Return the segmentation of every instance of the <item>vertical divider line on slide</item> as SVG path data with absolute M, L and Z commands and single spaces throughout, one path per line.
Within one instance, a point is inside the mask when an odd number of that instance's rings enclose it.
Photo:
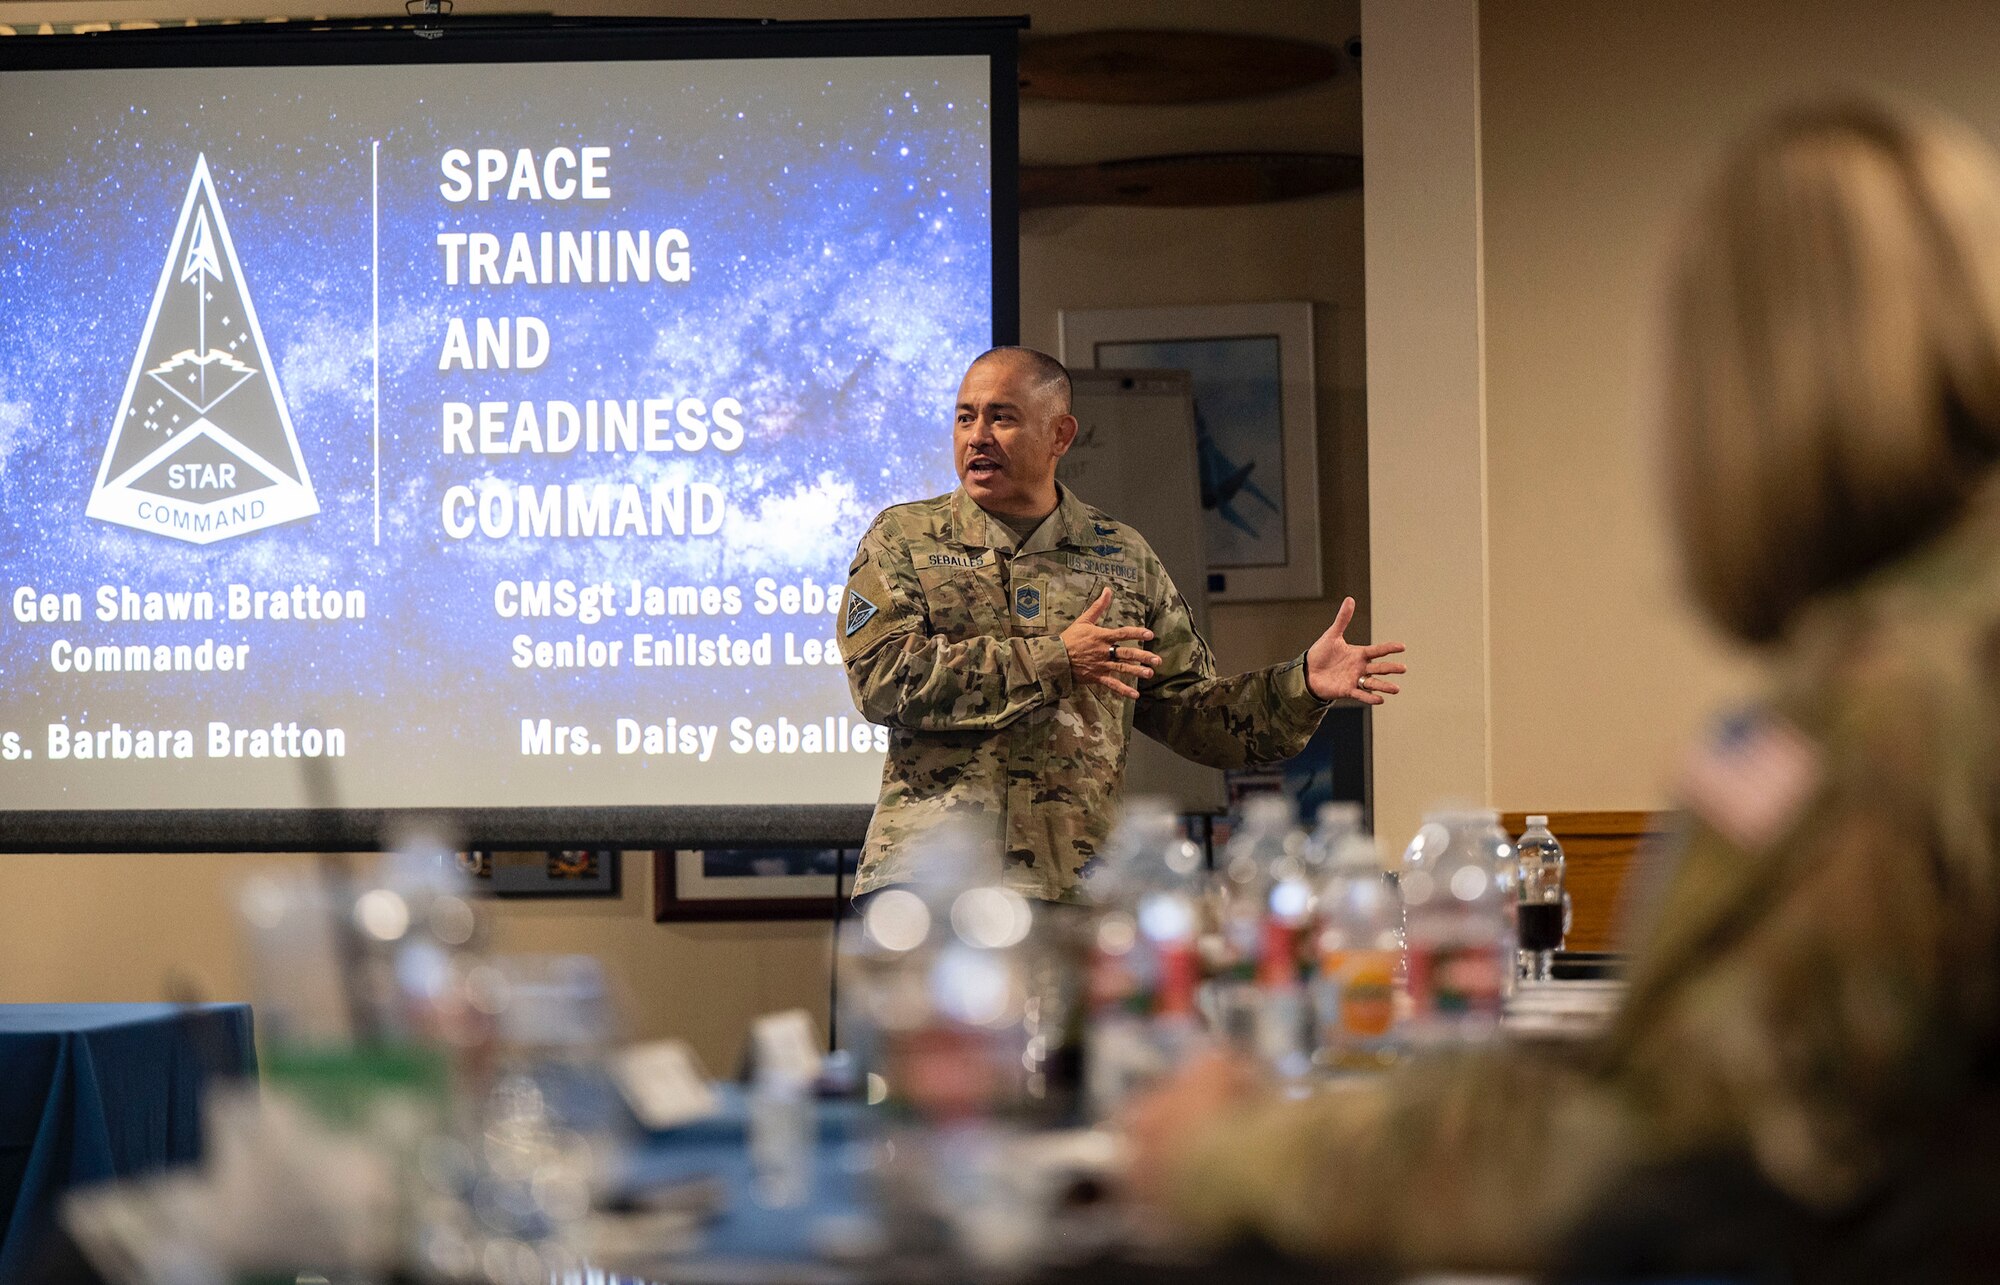
M 379 229 L 379 157 L 380 139 L 371 140 L 371 289 L 372 293 L 371 352 L 373 371 L 372 405 L 373 421 L 373 473 L 374 545 L 379 548 L 381 541 L 380 524 L 380 406 Z

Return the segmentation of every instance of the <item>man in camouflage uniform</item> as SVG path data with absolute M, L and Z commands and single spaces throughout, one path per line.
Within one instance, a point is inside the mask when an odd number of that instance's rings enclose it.
M 960 487 L 948 495 L 892 507 L 875 518 L 852 563 L 840 640 L 851 687 L 863 716 L 892 730 L 883 783 L 855 884 L 857 895 L 915 878 L 911 839 L 954 814 L 996 825 L 1003 840 L 1005 882 L 1028 897 L 1080 901 L 1080 879 L 1113 823 L 1131 730 L 1135 726 L 1193 760 L 1223 768 L 1286 758 L 1302 749 L 1331 701 L 1348 696 L 1374 705 L 1396 690 L 1398 644 L 1356 646 L 1342 637 L 1354 605 L 1345 601 L 1333 625 L 1302 657 L 1270 669 L 1223 679 L 1163 566 L 1139 534 L 1056 484 L 1055 465 L 1075 436 L 1067 373 L 1054 359 L 1027 349 L 995 349 L 972 363 L 959 390 L 953 438 Z

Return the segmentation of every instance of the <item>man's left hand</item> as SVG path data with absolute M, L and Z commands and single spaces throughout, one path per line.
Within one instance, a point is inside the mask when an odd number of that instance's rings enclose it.
M 1306 680 L 1309 691 L 1320 700 L 1351 698 L 1370 705 L 1381 705 L 1388 695 L 1399 694 L 1399 685 L 1383 676 L 1407 673 L 1406 665 L 1382 658 L 1406 651 L 1402 643 L 1358 645 L 1348 643 L 1343 637 L 1356 605 L 1351 597 L 1345 598 L 1332 625 L 1306 652 Z

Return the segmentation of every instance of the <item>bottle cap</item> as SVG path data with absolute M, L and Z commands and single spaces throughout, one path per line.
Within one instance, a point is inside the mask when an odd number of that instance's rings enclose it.
M 1526 817 L 1526 822 L 1529 827 L 1542 827 L 1546 828 L 1548 824 L 1548 817 L 1545 815 L 1530 815 Z
M 1352 869 L 1362 867 L 1381 870 L 1381 860 L 1378 847 L 1372 837 L 1356 832 L 1343 837 L 1336 852 L 1334 863 L 1336 869 Z
M 1317 824 L 1322 827 L 1342 824 L 1354 827 L 1360 827 L 1362 816 L 1362 807 L 1360 803 L 1352 801 L 1331 801 L 1322 804 L 1316 812 Z
M 1252 794 L 1245 800 L 1243 812 L 1244 820 L 1249 827 L 1288 828 L 1293 822 L 1296 814 L 1292 800 L 1284 794 L 1275 792 Z

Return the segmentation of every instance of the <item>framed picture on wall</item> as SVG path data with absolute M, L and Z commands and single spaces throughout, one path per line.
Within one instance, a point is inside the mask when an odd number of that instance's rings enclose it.
M 504 897 L 588 897 L 615 898 L 621 894 L 622 852 L 618 850 L 578 849 L 568 850 L 495 851 L 483 850 L 457 853 L 458 864 L 478 890 Z
M 854 849 L 752 847 L 668 850 L 654 853 L 655 921 L 818 919 L 833 917 L 836 898 L 851 895 L 853 873 L 860 854 Z
M 1062 359 L 1073 368 L 1182 369 L 1191 375 L 1209 596 L 1214 602 L 1314 598 L 1322 595 L 1312 308 L 1307 302 L 1244 305 L 1064 310 L 1060 317 Z

